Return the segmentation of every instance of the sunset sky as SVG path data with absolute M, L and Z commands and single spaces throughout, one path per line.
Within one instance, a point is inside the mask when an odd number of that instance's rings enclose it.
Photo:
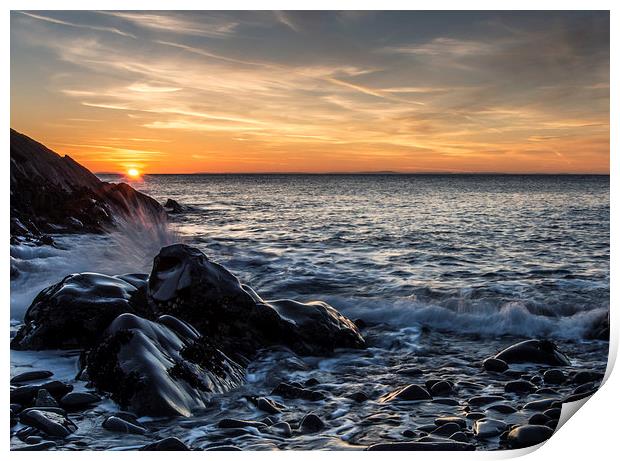
M 371 171 L 430 172 L 609 172 L 609 14 L 605 12 L 518 12 L 488 13 L 464 12 L 69 12 L 35 11 L 11 13 L 11 126 L 62 154 L 68 154 L 95 172 L 126 172 L 130 167 L 146 173 L 235 172 L 348 172 Z

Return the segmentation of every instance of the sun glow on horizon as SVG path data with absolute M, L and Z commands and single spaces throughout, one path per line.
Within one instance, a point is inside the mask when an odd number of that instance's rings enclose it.
M 126 175 L 129 178 L 134 179 L 138 179 L 142 176 L 141 175 L 140 171 L 135 168 L 130 168 L 129 170 L 128 168 Z

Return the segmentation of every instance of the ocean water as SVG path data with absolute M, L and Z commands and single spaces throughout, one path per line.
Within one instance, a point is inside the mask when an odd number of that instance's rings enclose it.
M 495 393 L 520 410 L 507 416 L 484 408 L 485 414 L 512 424 L 524 424 L 535 411 L 522 408 L 526 403 L 550 394 L 513 395 L 503 392 L 510 375 L 481 373 L 480 362 L 508 345 L 525 338 L 552 338 L 573 362 L 564 372 L 573 377 L 578 371 L 603 372 L 607 363 L 607 342 L 584 339 L 593 321 L 609 310 L 609 176 L 295 175 L 150 175 L 132 185 L 163 203 L 170 197 L 186 208 L 186 212 L 172 215 L 168 231 L 125 227 L 108 236 L 55 236 L 58 247 L 11 247 L 11 265 L 20 275 L 11 282 L 11 329 L 17 329 L 26 309 L 39 290 L 72 272 L 91 271 L 112 274 L 150 271 L 152 259 L 162 245 L 180 241 L 196 246 L 252 287 L 265 299 L 325 300 L 352 319 L 361 318 L 370 325 L 363 331 L 368 349 L 340 352 L 330 357 L 301 357 L 280 349 L 261 351 L 247 369 L 245 385 L 227 394 L 214 396 L 210 408 L 189 418 L 165 419 L 140 418 L 150 431 L 144 436 L 120 434 L 101 429 L 102 420 L 119 407 L 109 399 L 85 413 L 72 413 L 82 445 L 64 442 L 63 449 L 133 449 L 160 438 L 174 436 L 196 449 L 229 443 L 244 449 L 359 449 L 376 442 L 403 441 L 403 431 L 432 424 L 436 416 L 466 415 L 468 398 Z M 248 401 L 247 395 L 268 395 L 280 381 L 304 382 L 313 377 L 326 397 L 322 402 L 280 401 L 289 407 L 278 418 L 294 427 L 292 437 L 252 428 L 234 435 L 217 427 L 222 418 L 257 420 L 265 417 Z M 83 390 L 85 383 L 76 380 L 79 351 L 11 352 L 11 375 L 34 368 L 53 370 L 56 377 Z M 435 401 L 387 405 L 380 402 L 381 395 L 413 382 L 424 386 L 426 379 L 446 379 L 455 383 L 457 407 Z M 321 417 L 327 426 L 318 434 L 302 434 L 294 428 L 310 410 Z M 527 364 L 510 370 L 540 380 L 545 367 Z M 498 437 L 475 441 L 478 449 L 504 448 Z M 551 390 L 564 398 L 576 390 L 571 380 Z M 345 396 L 352 392 L 365 392 L 370 399 L 359 405 Z M 104 176 L 103 180 L 118 181 L 123 178 Z M 11 438 L 12 446 L 21 446 L 16 437 Z M 410 374 L 413 367 L 422 375 Z
M 349 315 L 387 321 L 423 324 L 460 331 L 488 334 L 543 335 L 562 337 L 580 336 L 591 319 L 609 308 L 609 176 L 409 175 L 176 175 L 172 176 L 148 176 L 133 186 L 163 202 L 169 197 L 188 207 L 188 212 L 174 218 L 180 238 L 201 248 L 208 256 L 222 263 L 267 298 L 286 297 L 328 300 Z

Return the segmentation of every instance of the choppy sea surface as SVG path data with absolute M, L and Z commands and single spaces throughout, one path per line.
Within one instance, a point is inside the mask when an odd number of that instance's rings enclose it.
M 165 236 L 123 231 L 111 236 L 56 236 L 59 248 L 12 247 L 12 264 L 21 274 L 11 285 L 11 328 L 16 328 L 37 291 L 72 272 L 89 271 L 111 274 L 147 272 L 161 244 L 181 241 L 201 248 L 210 258 L 224 265 L 265 299 L 286 298 L 327 301 L 349 317 L 386 326 L 368 330 L 370 349 L 333 358 L 301 358 L 275 352 L 260 356 L 248 369 L 248 384 L 230 398 L 219 399 L 210 414 L 183 422 L 186 426 L 152 423 L 153 435 L 174 435 L 199 448 L 220 441 L 212 422 L 221 416 L 250 419 L 258 415 L 239 395 L 268 393 L 280 378 L 304 380 L 314 376 L 330 391 L 345 385 L 348 391 L 364 390 L 372 397 L 411 380 L 402 370 L 415 364 L 423 369 L 426 376 L 476 381 L 480 360 L 519 338 L 552 338 L 576 358 L 575 369 L 604 370 L 608 352 L 605 343 L 583 340 L 592 322 L 609 309 L 609 176 L 431 175 L 149 175 L 130 185 L 163 203 L 170 198 L 180 203 L 186 211 L 171 215 L 171 229 Z M 333 430 L 316 437 L 269 441 L 279 448 L 349 448 L 397 438 L 405 426 L 432 422 L 433 408 L 399 419 L 398 412 L 387 414 L 376 402 L 351 410 L 336 390 L 320 411 Z M 33 367 L 54 367 L 68 379 L 76 370 L 76 355 L 12 352 L 12 374 Z M 144 442 L 103 433 L 97 422 L 114 404 L 108 400 L 90 416 L 79 416 L 91 448 L 127 448 Z M 252 434 L 235 442 L 242 448 L 264 448 L 265 438 Z M 487 393 L 504 388 L 502 379 L 475 383 Z M 289 418 L 300 418 L 309 408 L 295 408 Z M 482 392 L 474 386 L 463 395 L 475 396 Z M 103 180 L 118 182 L 124 178 L 102 175 Z M 497 448 L 496 441 L 488 441 L 488 448 Z M 369 373 L 375 378 L 372 385 L 367 384 Z

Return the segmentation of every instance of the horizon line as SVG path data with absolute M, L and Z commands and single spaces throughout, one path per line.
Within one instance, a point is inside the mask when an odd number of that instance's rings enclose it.
M 300 172 L 296 171 L 284 172 L 270 172 L 203 172 L 181 173 L 144 173 L 140 176 L 153 176 L 184 175 L 188 176 L 195 175 L 292 175 L 392 175 L 417 175 L 422 176 L 441 175 L 464 176 L 470 175 L 485 176 L 590 176 L 610 176 L 610 172 L 605 173 L 595 172 L 448 172 L 444 171 L 430 172 L 410 172 L 388 171 L 334 172 Z M 112 172 L 94 172 L 95 175 L 107 175 L 126 176 L 126 173 Z

